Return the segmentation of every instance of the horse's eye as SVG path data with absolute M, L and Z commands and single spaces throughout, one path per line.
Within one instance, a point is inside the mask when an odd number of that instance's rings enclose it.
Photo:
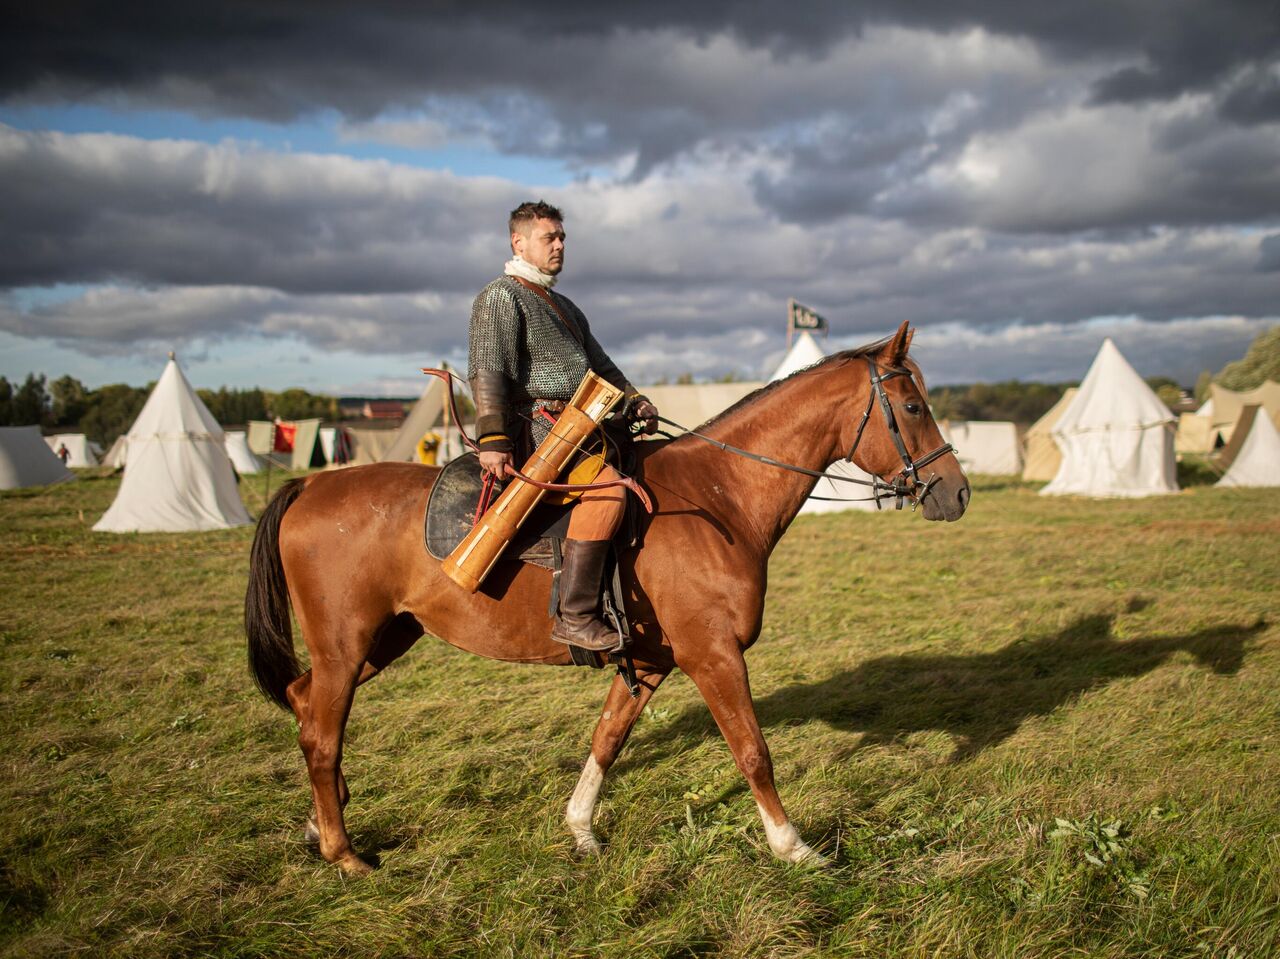
M 919 404 L 910 402 L 904 405 L 905 411 L 915 416 L 921 412 L 921 407 Z

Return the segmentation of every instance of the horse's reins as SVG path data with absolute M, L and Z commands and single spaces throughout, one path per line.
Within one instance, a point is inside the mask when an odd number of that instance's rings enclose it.
M 874 501 L 879 510 L 882 499 L 895 498 L 896 509 L 902 509 L 906 498 L 913 499 L 913 509 L 924 501 L 937 477 L 935 473 L 922 483 L 918 471 L 955 448 L 947 442 L 919 458 L 913 458 L 903 442 L 894 411 L 882 383 L 897 376 L 914 377 L 906 367 L 893 367 L 881 372 L 871 357 L 866 356 L 871 390 L 846 460 L 851 464 L 877 401 L 884 416 L 888 431 L 904 467 L 890 483 L 875 476 L 868 480 L 810 469 L 736 447 L 700 433 L 665 417 L 657 416 L 658 421 L 729 453 L 784 470 L 813 477 L 872 487 L 872 495 L 863 501 Z M 508 464 L 507 474 L 542 489 L 559 492 L 576 492 L 623 486 L 635 493 L 648 512 L 652 512 L 651 502 L 643 488 L 630 477 L 596 483 L 578 484 L 545 483 L 527 476 Z M 448 389 L 448 399 L 453 417 L 465 444 L 476 452 L 478 447 L 461 426 L 452 389 L 453 376 L 449 371 L 423 368 L 423 372 L 444 379 Z M 680 437 L 659 429 L 658 434 L 673 440 Z M 812 496 L 813 499 L 830 500 L 836 498 Z
M 877 399 L 884 415 L 887 427 L 904 467 L 891 484 L 875 476 L 868 480 L 820 471 L 786 463 L 724 443 L 661 416 L 657 417 L 659 421 L 681 431 L 681 435 L 692 436 L 730 453 L 785 470 L 818 478 L 870 486 L 873 494 L 862 501 L 874 501 L 879 510 L 881 499 L 895 497 L 897 509 L 902 509 L 905 497 L 913 497 L 913 509 L 923 501 L 937 477 L 933 475 L 921 485 L 918 470 L 954 449 L 946 443 L 918 459 L 912 457 L 905 445 L 883 383 L 896 376 L 914 376 L 909 369 L 894 366 L 881 374 L 871 357 L 864 357 L 868 365 L 872 389 L 846 460 L 852 462 Z M 657 432 L 673 440 L 679 437 L 664 431 Z M 812 499 L 831 500 L 836 498 L 816 496 Z M 913 485 L 907 486 L 905 481 L 909 477 Z

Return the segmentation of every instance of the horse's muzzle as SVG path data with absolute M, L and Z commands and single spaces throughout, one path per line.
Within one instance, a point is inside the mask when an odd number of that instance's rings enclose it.
M 957 478 L 942 477 L 933 480 L 918 498 L 919 505 L 924 518 L 932 521 L 941 520 L 952 522 L 958 520 L 964 515 L 971 497 L 971 490 L 966 478 L 962 475 Z

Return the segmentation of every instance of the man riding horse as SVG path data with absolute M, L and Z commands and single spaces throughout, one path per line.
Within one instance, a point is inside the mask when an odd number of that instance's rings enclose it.
M 539 411 L 557 411 L 570 399 L 588 369 L 624 391 L 624 415 L 627 421 L 643 423 L 646 433 L 656 430 L 658 410 L 634 388 L 594 338 L 584 314 L 570 299 L 552 290 L 563 267 L 565 240 L 562 211 L 540 200 L 522 203 L 509 216 L 509 232 L 513 258 L 506 263 L 503 275 L 486 286 L 475 299 L 470 320 L 468 376 L 476 406 L 480 468 L 502 480 L 518 456 L 520 465 L 547 435 L 551 421 Z M 559 586 L 560 601 L 551 639 L 591 650 L 611 650 L 617 643 L 617 633 L 598 616 L 603 566 L 625 510 L 625 490 L 620 486 L 584 491 L 573 507 L 564 544 Z M 619 473 L 601 458 L 573 470 L 574 482 L 619 480 Z

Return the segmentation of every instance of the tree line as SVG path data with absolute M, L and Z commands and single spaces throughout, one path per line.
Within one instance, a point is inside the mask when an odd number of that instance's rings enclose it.
M 0 426 L 38 425 L 48 428 L 73 428 L 105 446 L 129 429 L 155 384 L 140 388 L 117 383 L 90 390 L 70 375 L 46 383 L 46 376 L 30 373 L 19 386 L 0 376 Z M 930 400 L 937 419 L 1014 421 L 1027 426 L 1042 417 L 1073 383 L 1048 384 L 1007 381 L 998 383 L 942 386 L 931 391 Z M 341 419 L 338 398 L 295 388 L 279 392 L 221 387 L 217 391 L 200 389 L 198 393 L 220 425 L 239 425 L 254 419 Z M 1205 371 L 1196 382 L 1196 401 L 1206 400 L 1211 381 L 1233 390 L 1249 390 L 1269 379 L 1280 381 L 1280 325 L 1260 333 L 1242 359 L 1227 364 L 1216 374 Z M 1167 405 L 1173 406 L 1179 400 L 1180 386 L 1169 377 L 1150 377 L 1147 381 Z M 464 411 L 470 407 L 465 394 L 458 397 Z M 677 377 L 676 383 L 692 382 L 691 374 Z M 719 382 L 733 382 L 737 376 L 731 373 Z
M 154 381 L 143 388 L 115 383 L 91 390 L 73 376 L 63 376 L 49 383 L 43 374 L 30 373 L 19 385 L 0 375 L 0 426 L 38 425 L 45 428 L 82 432 L 90 439 L 106 446 L 130 428 L 154 387 Z M 279 417 L 285 420 L 316 418 L 334 420 L 341 417 L 337 398 L 293 388 L 278 393 L 257 388 L 235 389 L 222 387 L 216 390 L 196 390 L 219 424 L 226 426 Z

